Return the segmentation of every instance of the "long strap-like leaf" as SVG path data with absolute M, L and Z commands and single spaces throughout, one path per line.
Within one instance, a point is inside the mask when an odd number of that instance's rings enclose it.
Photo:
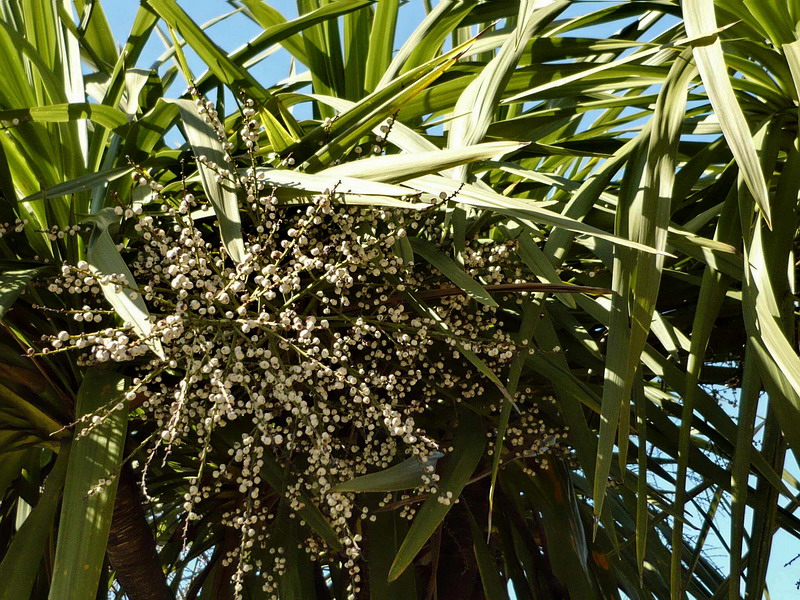
M 99 423 L 91 427 L 83 436 L 73 442 L 67 472 L 49 600 L 82 600 L 95 597 L 101 574 L 112 517 L 117 484 L 117 475 L 122 458 L 127 425 L 127 410 L 111 410 Z M 87 372 L 78 394 L 76 416 L 88 415 L 109 405 L 112 409 L 117 402 L 123 402 L 124 376 L 109 370 L 92 369 Z

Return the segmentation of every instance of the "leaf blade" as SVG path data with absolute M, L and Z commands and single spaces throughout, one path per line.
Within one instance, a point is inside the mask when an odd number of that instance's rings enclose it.
M 771 228 L 771 213 L 767 185 L 754 142 L 747 121 L 737 100 L 730 82 L 716 22 L 714 4 L 713 0 L 688 0 L 682 4 L 687 35 L 698 38 L 693 44 L 693 53 L 710 101 L 719 119 L 721 128 L 748 187 L 764 216 L 766 222 Z
M 67 598 L 91 598 L 95 596 L 101 572 L 112 516 L 117 483 L 116 477 L 122 460 L 127 421 L 127 410 L 112 410 L 106 418 L 80 439 L 75 440 L 70 454 L 65 485 L 49 600 L 60 600 Z M 125 383 L 124 376 L 107 370 L 91 369 L 86 374 L 78 394 L 76 415 L 90 414 L 109 403 L 120 401 Z M 103 479 L 110 477 L 112 482 L 96 493 L 88 494 Z
M 430 242 L 422 238 L 412 237 L 409 241 L 415 253 L 419 255 L 442 273 L 452 282 L 479 303 L 492 307 L 499 305 L 484 287 L 459 267 L 457 263 L 436 247 Z
M 152 325 L 149 312 L 141 294 L 129 288 L 122 288 L 118 290 L 116 284 L 103 280 L 104 276 L 123 276 L 132 289 L 136 286 L 134 277 L 112 239 L 108 230 L 109 226 L 118 219 L 113 208 L 107 208 L 90 218 L 96 224 L 87 248 L 87 259 L 91 271 L 96 275 L 100 287 L 106 299 L 124 321 L 128 322 L 143 341 L 161 358 L 165 357 L 160 340 L 151 337 Z
M 483 454 L 485 443 L 485 427 L 481 418 L 470 410 L 466 409 L 461 412 L 460 418 L 461 422 L 457 429 L 453 451 L 445 460 L 438 487 L 441 493 L 451 492 L 454 500 L 459 497 Z M 451 506 L 440 503 L 437 497 L 430 497 L 421 507 L 400 547 L 389 571 L 389 580 L 393 581 L 399 578 L 411 564 L 419 552 L 450 510 Z

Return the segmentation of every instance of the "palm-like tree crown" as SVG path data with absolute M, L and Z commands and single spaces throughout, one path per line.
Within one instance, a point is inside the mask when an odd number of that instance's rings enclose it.
M 131 598 L 509 598 L 638 598 L 757 598 L 763 594 L 775 531 L 800 532 L 785 452 L 800 450 L 800 368 L 795 337 L 794 263 L 800 159 L 797 124 L 800 65 L 795 2 L 630 0 L 594 10 L 572 2 L 439 1 L 414 29 L 402 22 L 409 8 L 397 0 L 301 0 L 293 21 L 260 0 L 241 0 L 228 18 L 252 20 L 262 32 L 237 50 L 226 52 L 173 0 L 143 1 L 123 48 L 117 47 L 101 3 L 12 1 L 0 8 L 0 199 L 0 557 L 0 599 L 89 597 L 110 593 Z M 251 73 L 279 45 L 293 57 L 289 75 L 262 82 Z M 146 43 L 159 33 L 168 50 L 150 69 L 137 66 Z M 711 538 L 727 545 L 724 560 L 712 561 L 705 549 Z M 191 85 L 178 99 L 165 93 L 179 74 Z M 736 407 L 719 403 L 722 386 L 735 389 Z

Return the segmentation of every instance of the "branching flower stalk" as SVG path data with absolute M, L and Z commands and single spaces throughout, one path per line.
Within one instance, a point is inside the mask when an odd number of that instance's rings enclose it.
M 133 385 L 126 398 L 141 400 L 132 418 L 155 430 L 141 479 L 147 484 L 147 468 L 157 456 L 166 469 L 170 452 L 182 445 L 205 449 L 195 461 L 184 496 L 184 536 L 190 521 L 201 520 L 208 498 L 228 489 L 237 499 L 227 505 L 221 520 L 240 533 L 240 543 L 228 553 L 224 564 L 236 565 L 235 592 L 240 595 L 245 575 L 261 576 L 265 592 L 277 598 L 279 577 L 286 567 L 286 540 L 273 527 L 276 509 L 299 515 L 310 501 L 321 512 L 341 543 L 341 555 L 324 543 L 319 533 L 304 525 L 296 542 L 316 561 L 338 561 L 349 576 L 349 592 L 355 597 L 360 586 L 361 535 L 356 522 L 374 517 L 354 493 L 337 491 L 336 485 L 414 457 L 424 467 L 417 488 L 386 496 L 378 507 L 409 499 L 401 514 L 410 519 L 415 513 L 414 499 L 435 495 L 442 504 L 455 503 L 452 493 L 439 490 L 434 460 L 449 450 L 448 428 L 436 425 L 437 407 L 458 402 L 489 416 L 501 406 L 498 390 L 464 357 L 459 347 L 474 351 L 495 373 L 504 373 L 519 349 L 503 322 L 527 293 L 498 295 L 500 307 L 483 306 L 463 294 L 446 294 L 430 301 L 434 316 L 416 313 L 401 291 L 452 288 L 452 284 L 428 264 L 404 262 L 395 247 L 409 232 L 447 248 L 442 211 L 350 206 L 341 203 L 334 188 L 302 205 L 285 203 L 256 175 L 258 128 L 252 103 L 244 101 L 241 134 L 250 167 L 238 183 L 251 221 L 243 224 L 245 259 L 235 265 L 222 248 L 217 227 L 206 214 L 202 191 L 183 181 L 176 196 L 137 169 L 135 185 L 150 185 L 158 203 L 115 210 L 126 238 L 123 253 L 153 318 L 152 337 L 160 342 L 166 358 L 155 357 L 144 340 L 109 315 L 99 283 L 114 283 L 119 291 L 134 285 L 121 276 L 94 274 L 85 263 L 64 264 L 49 291 L 71 295 L 82 309 L 68 311 L 75 325 L 47 339 L 43 352 L 77 351 L 84 365 L 116 364 L 130 374 Z M 501 243 L 472 239 L 464 252 L 464 270 L 487 285 L 523 282 L 525 270 L 516 257 L 514 240 Z M 531 390 L 522 390 L 514 400 L 524 411 L 508 431 L 512 452 L 545 461 L 548 453 L 558 450 L 563 433 L 544 426 Z M 204 115 L 231 150 L 212 104 L 200 100 Z M 227 447 L 227 454 L 210 451 L 212 438 Z M 264 474 L 276 464 L 284 484 Z M 442 335 L 442 323 L 451 335 Z

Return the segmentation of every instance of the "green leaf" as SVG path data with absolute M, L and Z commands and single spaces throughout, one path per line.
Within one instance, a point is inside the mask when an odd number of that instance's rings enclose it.
M 3 383 L 0 383 L 0 406 L 6 414 L 5 419 L 10 422 L 12 416 L 19 421 L 19 427 L 31 432 L 40 440 L 44 441 L 55 442 L 55 437 L 62 437 L 63 433 L 56 436 L 55 432 L 61 430 L 61 424 L 40 407 L 36 396 L 30 397 L 27 393 L 25 399 Z
M 422 484 L 422 476 L 428 474 L 427 469 L 435 466 L 442 454 L 435 453 L 422 463 L 416 457 L 409 458 L 398 464 L 381 471 L 356 477 L 333 487 L 331 491 L 340 492 L 388 492 L 416 488 Z
M 296 512 L 309 526 L 316 533 L 323 539 L 330 548 L 336 551 L 341 551 L 342 545 L 338 536 L 314 502 L 304 493 L 300 491 L 300 499 L 304 505 Z M 275 458 L 269 455 L 265 455 L 261 473 L 272 488 L 284 494 L 286 485 L 285 476 L 286 472 L 281 467 Z
M 774 47 L 778 47 L 783 43 L 789 42 L 795 39 L 795 32 L 792 26 L 793 20 L 786 3 L 772 2 L 761 2 L 750 0 L 744 0 L 744 4 L 752 15 L 748 20 L 753 20 L 763 27 Z
M 27 285 L 39 275 L 49 269 L 48 267 L 36 267 L 26 269 L 10 270 L 0 273 L 0 320 L 1 322 L 8 311 L 25 289 Z
M 133 172 L 133 167 L 119 167 L 97 172 L 84 174 L 74 179 L 56 185 L 46 190 L 43 190 L 24 198 L 19 202 L 29 202 L 41 199 L 54 198 L 74 194 L 85 191 L 92 190 L 98 187 L 106 186 L 111 182 L 118 180 L 127 176 Z
M 487 306 L 498 306 L 496 302 L 483 286 L 470 276 L 454 261 L 430 242 L 421 238 L 411 237 L 409 241 L 415 253 L 419 255 L 437 269 L 461 289 L 478 302 Z
M 0 121 L 6 121 L 10 125 L 15 119 L 21 123 L 27 122 L 42 123 L 67 123 L 79 120 L 87 120 L 111 130 L 115 130 L 128 125 L 128 117 L 122 111 L 112 107 L 85 102 L 81 103 L 68 103 L 17 109 L 0 110 Z
M 777 320 L 779 304 L 766 267 L 759 239 L 762 235 L 760 226 L 757 225 L 755 238 L 749 260 L 748 278 L 743 299 L 749 338 L 763 367 L 760 372 L 766 386 L 773 386 L 773 391 L 781 391 L 772 395 L 774 409 L 778 414 L 787 441 L 795 453 L 800 453 L 800 359 Z
M 485 443 L 485 427 L 483 419 L 467 408 L 459 412 L 459 424 L 455 432 L 453 450 L 442 462 L 441 476 L 438 487 L 438 494 L 427 499 L 416 515 L 411 527 L 395 557 L 389 572 L 389 581 L 396 580 L 412 563 L 416 556 L 451 509 L 452 504 L 444 504 L 437 500 L 448 492 L 452 492 L 452 503 L 460 496 L 463 489 L 472 475 L 483 454 Z
M 504 99 L 501 104 L 508 104 L 529 101 L 542 96 L 547 92 L 552 94 L 555 89 L 558 97 L 568 97 L 570 90 L 570 84 L 588 80 L 576 88 L 586 87 L 586 83 L 595 79 L 597 75 L 610 78 L 621 76 L 614 72 L 631 62 L 638 61 L 642 62 L 646 58 L 672 48 L 674 44 L 670 43 L 662 46 L 647 48 L 627 55 L 615 61 L 603 61 L 599 64 L 590 68 L 580 65 L 580 70 L 564 77 L 556 77 L 551 80 Z M 646 80 L 643 76 L 638 82 L 630 82 L 630 87 L 635 87 L 636 84 L 647 86 Z M 641 65 L 637 65 L 632 69 L 643 75 L 645 70 Z M 627 87 L 618 83 L 612 86 L 616 88 Z M 687 40 L 681 40 L 684 44 Z
M 748 123 L 733 90 L 719 37 L 713 0 L 688 0 L 682 4 L 687 34 L 691 37 L 700 38 L 692 43 L 694 56 L 704 85 L 723 132 L 748 188 L 756 201 L 768 225 L 771 226 L 771 213 L 767 185 Z
M 85 425 L 82 431 L 86 434 L 73 442 L 68 465 L 53 570 L 53 577 L 48 600 L 62 600 L 66 598 L 94 598 L 101 575 L 116 493 L 117 479 L 122 458 L 127 424 L 127 410 L 112 410 L 98 425 Z M 112 408 L 118 402 L 124 402 L 125 378 L 121 375 L 112 371 L 95 368 L 87 371 L 78 394 L 75 416 L 91 414 L 104 407 Z M 101 480 L 111 481 L 95 491 Z
M 415 130 L 405 125 L 400 120 L 395 120 L 388 138 L 390 142 L 405 152 L 409 153 L 438 152 L 442 150 Z M 303 97 L 326 104 L 340 112 L 345 112 L 354 108 L 357 104 L 348 100 L 334 97 L 316 94 L 308 94 Z M 376 135 L 385 136 L 379 125 L 371 130 Z
M 70 451 L 69 445 L 63 445 L 54 466 L 46 479 L 43 492 L 38 502 L 15 535 L 0 566 L 0 579 L 4 584 L 0 589 L 0 600 L 14 600 L 29 598 L 53 526 L 53 522 L 61 499 L 61 493 L 65 482 Z
M 514 486 L 524 494 L 525 500 L 541 513 L 543 526 L 550 555 L 560 559 L 552 563 L 553 572 L 569 591 L 571 597 L 589 600 L 600 598 L 589 565 L 589 552 L 584 527 L 576 500 L 575 491 L 564 466 L 559 460 L 554 465 L 540 471 L 533 477 L 523 472 L 518 463 L 510 464 L 507 470 L 508 477 L 513 480 Z
M 218 80 L 236 94 L 242 91 L 251 99 L 259 103 L 263 103 L 273 115 L 281 115 L 286 121 L 287 115 L 281 111 L 279 103 L 276 98 L 261 86 L 258 82 L 248 71 L 233 60 L 216 44 L 208 36 L 183 10 L 175 0 L 148 0 L 148 4 L 173 28 L 183 36 L 187 44 L 196 52 L 204 63 Z M 287 121 L 288 130 L 286 136 L 296 130 L 296 124 Z
M 540 279 L 547 283 L 556 284 L 561 284 L 560 277 L 550 262 L 539 247 L 532 239 L 529 231 L 522 231 L 517 239 L 519 240 L 518 254 L 530 271 Z M 556 294 L 556 298 L 570 308 L 575 308 L 575 300 L 568 294 Z
M 612 299 L 608 355 L 605 372 L 597 462 L 594 485 L 595 515 L 601 514 L 610 470 L 614 443 L 616 438 L 621 462 L 627 460 L 631 390 L 635 373 L 650 330 L 660 287 L 664 256 L 615 248 L 613 271 L 613 288 L 617 294 Z M 647 141 L 647 154 L 638 156 L 624 176 L 625 194 L 620 197 L 617 218 L 618 234 L 622 236 L 626 232 L 633 241 L 664 251 L 666 247 L 677 151 L 687 100 L 688 86 L 695 72 L 685 51 L 673 64 L 658 98 L 653 119 L 641 136 Z
M 777 489 L 761 481 L 756 490 L 753 506 L 753 523 L 748 547 L 750 551 L 747 569 L 747 579 L 744 597 L 755 598 L 764 594 L 768 565 L 773 547 L 779 496 Z M 763 441 L 764 451 L 775 469 L 779 472 L 783 470 L 786 452 L 786 446 L 775 411 L 769 411 L 765 423 Z
M 377 511 L 373 520 L 368 523 L 368 534 L 366 538 L 367 545 L 369 577 L 370 600 L 407 600 L 417 598 L 415 575 L 413 570 L 407 570 L 398 578 L 391 582 L 387 581 L 389 570 L 402 541 L 408 530 L 408 521 L 400 516 L 396 511 Z
M 790 72 L 794 88 L 794 92 L 796 97 L 800 98 L 800 40 L 797 40 L 790 43 L 784 44 L 781 49 L 785 55 Z
M 748 480 L 750 468 L 750 456 L 753 452 L 754 426 L 757 414 L 758 402 L 761 389 L 758 373 L 758 363 L 753 351 L 752 342 L 746 348 L 738 418 L 738 432 L 736 442 L 736 449 L 731 470 L 731 531 L 730 564 L 731 582 L 729 586 L 728 600 L 740 600 L 740 574 L 742 570 L 742 550 L 745 537 L 745 522 L 748 497 Z
M 488 528 L 491 535 L 494 509 L 494 500 L 498 476 L 503 454 L 505 439 L 513 404 L 510 398 L 504 398 L 497 424 L 497 432 L 493 448 L 490 485 L 489 492 L 489 511 Z M 522 311 L 522 316 L 518 335 L 517 344 L 526 345 L 530 343 L 534 333 L 537 318 L 540 310 L 539 305 L 533 302 L 523 304 Z M 509 370 L 508 381 L 506 387 L 510 395 L 515 395 L 528 353 L 526 349 L 516 351 Z
M 342 50 L 340 39 L 338 22 L 324 21 L 305 29 L 303 36 L 308 66 L 312 76 L 313 90 L 322 93 L 329 93 L 341 97 L 347 97 Z M 298 0 L 298 12 L 307 13 L 319 7 L 320 3 L 316 0 Z M 332 117 L 332 113 L 325 111 L 322 106 L 320 113 L 322 117 Z
M 632 392 L 633 394 L 636 417 L 636 431 L 638 447 L 637 460 L 638 471 L 636 482 L 636 562 L 641 583 L 644 579 L 650 524 L 648 508 L 648 478 L 647 433 L 647 399 L 645 395 L 643 382 L 640 373 L 637 373 Z
M 107 83 L 102 101 L 103 105 L 119 107 L 127 85 L 127 72 L 131 65 L 136 64 L 158 20 L 157 16 L 143 3 L 137 11 L 132 24 L 126 41 L 114 64 Z M 92 133 L 90 144 L 89 158 L 87 162 L 87 169 L 91 172 L 100 170 L 104 160 L 115 158 L 113 147 L 107 151 L 106 146 L 110 132 L 106 130 Z M 92 13 L 96 2 L 86 7 Z M 116 47 L 110 50 L 116 51 Z
M 378 90 L 397 79 L 399 73 L 405 73 L 433 59 L 440 50 L 444 41 L 453 31 L 476 4 L 475 0 L 460 1 L 446 0 L 437 3 L 415 30 L 411 33 L 397 52 L 376 86 Z
M 292 567 L 285 570 L 280 580 L 281 592 L 281 598 L 287 600 L 304 600 L 315 597 L 314 584 L 314 578 L 311 561 L 304 548 L 299 525 L 296 519 L 284 517 L 289 514 L 279 510 L 280 527 L 276 527 L 276 533 L 285 549 L 286 563 Z M 287 503 L 286 498 L 282 502 Z
M 343 70 L 348 75 L 344 78 L 345 88 L 345 97 L 357 100 L 364 95 L 365 90 L 364 86 L 368 51 L 370 44 L 370 32 L 372 28 L 373 12 L 372 7 L 366 7 L 357 11 L 351 12 L 344 16 L 342 29 L 343 37 L 342 44 L 344 63 Z
M 399 0 L 382 0 L 376 3 L 375 12 L 370 32 L 365 70 L 364 88 L 369 93 L 374 91 L 382 75 L 387 70 L 392 58 L 397 27 L 398 13 L 400 4 Z
M 568 201 L 561 214 L 565 217 L 581 221 L 586 215 L 600 200 L 606 188 L 619 171 L 640 148 L 641 136 L 627 142 L 605 161 L 599 169 L 584 181 Z M 562 263 L 572 244 L 574 233 L 566 228 L 552 230 L 542 250 L 546 257 L 551 260 L 556 268 Z
M 500 379 L 484 361 L 476 354 L 471 350 L 465 347 L 458 339 L 453 337 L 451 328 L 446 324 L 440 315 L 423 301 L 422 292 L 418 293 L 406 288 L 403 293 L 409 299 L 410 303 L 418 313 L 432 319 L 435 323 L 440 332 L 453 339 L 453 344 L 458 351 L 472 364 L 477 368 L 479 372 L 492 382 L 506 399 L 513 403 L 513 398 Z
M 705 353 L 717 315 L 723 302 L 727 284 L 723 276 L 719 273 L 707 268 L 704 274 L 692 329 L 691 345 L 687 367 L 687 392 L 684 396 L 679 443 L 679 452 L 677 470 L 675 503 L 677 507 L 685 506 L 686 478 L 688 473 L 692 423 L 692 418 L 695 408 L 696 389 L 702 365 L 705 361 Z M 680 557 L 673 559 L 672 572 L 672 588 L 681 588 L 682 578 Z M 683 538 L 683 524 L 679 521 L 673 525 L 673 544 Z
M 91 270 L 96 277 L 105 297 L 117 313 L 159 357 L 164 358 L 163 348 L 159 339 L 151 337 L 152 325 L 149 312 L 142 296 L 138 291 L 134 277 L 112 239 L 108 228 L 119 221 L 113 209 L 109 207 L 92 216 L 90 220 L 95 224 L 87 249 L 87 260 Z M 122 287 L 118 292 L 116 284 L 109 282 L 103 282 L 101 278 L 108 275 L 117 276 L 124 276 L 130 287 Z
M 238 64 L 242 64 L 264 49 L 278 42 L 287 49 L 293 57 L 302 63 L 308 65 L 309 61 L 301 33 L 310 27 L 352 12 L 375 2 L 375 0 L 341 0 L 323 5 L 288 22 L 275 8 L 260 0 L 242 0 L 244 4 L 256 20 L 265 30 L 240 50 L 233 53 L 230 57 Z M 202 86 L 204 78 L 197 83 Z M 384 5 L 383 0 L 378 6 Z M 394 0 L 389 0 L 388 5 Z
M 341 114 L 327 126 L 320 126 L 305 135 L 296 146 L 291 147 L 287 151 L 303 162 L 301 166 L 310 171 L 317 171 L 338 159 L 352 148 L 364 135 L 368 131 L 397 114 L 401 107 L 430 85 L 452 67 L 468 48 L 470 44 L 465 44 L 435 58 L 428 63 L 410 71 L 384 85 L 379 85 L 375 92 L 364 98 L 345 113 Z
M 203 188 L 213 207 L 220 225 L 220 232 L 226 249 L 234 262 L 242 262 L 244 255 L 244 245 L 242 235 L 237 193 L 236 170 L 226 157 L 226 153 L 219 138 L 211 125 L 206 122 L 199 113 L 195 102 L 188 100 L 168 100 L 178 107 L 187 138 L 197 159 L 197 165 Z M 212 168 L 211 163 L 217 166 Z

